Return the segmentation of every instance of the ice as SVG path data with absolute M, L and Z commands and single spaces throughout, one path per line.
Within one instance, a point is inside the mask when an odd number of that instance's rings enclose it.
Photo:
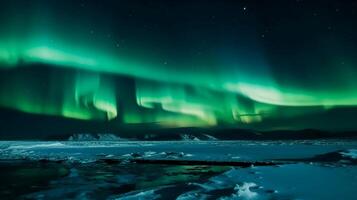
M 154 200 L 160 198 L 160 195 L 156 194 L 155 191 L 156 190 L 148 190 L 146 191 L 134 192 L 134 194 L 130 193 L 122 196 L 121 197 L 113 198 L 113 200 Z
M 40 148 L 52 148 L 63 147 L 66 145 L 60 142 L 48 143 L 44 143 L 38 142 L 40 143 L 32 143 L 29 145 L 14 145 L 7 148 L 10 149 L 23 149 Z
M 129 189 L 119 195 L 115 194 L 110 199 L 177 199 L 181 200 L 198 199 L 318 199 L 332 200 L 336 199 L 353 200 L 357 199 L 355 188 L 357 188 L 357 169 L 356 165 L 357 143 L 353 141 L 324 142 L 320 141 L 263 141 L 259 142 L 247 141 L 184 141 L 149 142 L 127 141 L 62 141 L 40 142 L 2 141 L 0 145 L 0 160 L 39 160 L 49 162 L 54 160 L 71 167 L 70 174 L 53 183 L 52 188 L 28 195 L 29 198 L 46 199 L 60 198 L 74 193 L 84 198 L 93 195 L 93 191 L 105 190 L 109 192 L 126 184 Z M 206 175 L 201 177 L 197 172 L 205 171 L 204 167 L 195 171 L 196 166 L 189 163 L 196 160 L 209 161 L 223 161 L 242 162 L 269 161 L 278 162 L 277 166 L 255 166 L 243 168 L 226 166 L 219 174 L 212 172 L 212 168 L 206 171 Z M 130 159 L 157 160 L 187 160 L 187 166 L 169 165 L 159 176 L 154 173 L 161 172 L 162 165 L 158 171 L 155 165 L 142 163 L 131 163 Z M 90 179 L 83 178 L 83 171 L 75 171 L 78 166 L 93 167 L 97 170 L 90 170 L 86 172 L 99 173 Z M 146 172 L 149 179 L 142 181 L 142 170 L 147 168 L 154 169 Z M 106 168 L 120 170 L 120 176 L 116 176 L 116 173 L 106 173 Z M 133 185 L 141 181 L 142 188 L 137 188 Z M 138 169 L 130 171 L 134 165 Z M 178 169 L 188 169 L 183 173 Z M 189 181 L 194 176 L 199 178 Z M 172 184 L 169 189 L 167 184 Z M 130 170 L 125 171 L 126 166 Z M 116 160 L 124 162 L 114 162 Z M 112 163 L 117 163 L 120 167 Z M 108 179 L 108 182 L 102 181 Z
M 258 197 L 258 193 L 256 192 L 252 192 L 250 189 L 258 186 L 254 183 L 244 183 L 240 185 L 238 183 L 234 189 L 238 192 L 235 194 L 230 195 L 232 196 L 226 197 L 222 197 L 218 200 L 248 200 L 257 199 Z
M 190 192 L 182 194 L 175 199 L 178 200 L 204 200 L 208 199 L 209 196 L 201 193 L 196 192 L 198 191 L 193 191 L 191 192 Z
M 350 149 L 345 152 L 341 152 L 342 155 L 346 157 L 352 158 L 353 159 L 357 159 L 357 149 Z
M 345 151 L 344 155 L 349 156 L 354 156 L 357 148 L 356 142 L 350 141 L 339 141 L 334 143 L 322 142 L 314 142 L 278 141 L 274 142 L 268 141 L 257 142 L 247 141 L 177 141 L 155 142 L 129 141 L 72 141 L 50 142 L 40 142 L 32 141 L 26 142 L 16 141 L 0 141 L 0 155 L 1 159 L 21 158 L 42 158 L 46 159 L 49 157 L 67 161 L 69 157 L 79 160 L 86 159 L 100 159 L 110 154 L 112 158 L 129 158 L 135 155 L 145 158 L 172 159 L 202 160 L 209 161 L 232 161 L 236 160 L 249 162 L 254 161 L 274 160 L 283 159 L 294 159 L 307 158 L 326 153 L 338 151 L 345 149 L 351 151 Z
M 310 164 L 300 163 L 298 164 L 290 164 L 277 167 L 256 167 L 249 169 L 234 169 L 229 172 L 235 176 L 226 176 L 232 179 L 229 181 L 238 182 L 243 181 L 247 183 L 255 183 L 248 185 L 241 185 L 238 187 L 237 196 L 241 195 L 242 196 L 250 197 L 252 187 L 259 185 L 261 187 L 255 187 L 254 192 L 259 195 L 259 199 L 269 199 L 268 197 L 282 198 L 295 199 L 347 199 L 356 199 L 355 189 L 357 186 L 357 168 L 353 166 L 341 167 L 326 167 L 316 164 L 312 165 Z M 249 191 L 245 189 L 249 188 Z
M 258 186 L 254 183 L 248 182 L 250 183 L 243 183 L 243 185 L 239 185 L 238 183 L 234 189 L 237 190 L 237 195 L 232 196 L 235 197 L 241 197 L 243 199 L 247 199 L 247 200 L 251 199 L 255 199 L 258 195 L 256 192 L 252 192 L 250 189 L 253 187 L 257 187 Z

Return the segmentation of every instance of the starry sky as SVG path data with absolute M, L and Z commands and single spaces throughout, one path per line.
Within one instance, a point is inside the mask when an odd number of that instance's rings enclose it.
M 331 129 L 357 129 L 354 117 L 357 112 L 357 7 L 356 0 L 334 1 L 280 0 L 272 1 L 216 0 L 209 1 L 201 0 L 186 1 L 178 0 L 67 0 L 59 1 L 37 0 L 2 0 L 0 4 L 0 109 L 29 114 L 124 125 L 139 124 L 156 124 L 161 127 L 206 127 L 229 126 L 259 129 L 295 129 L 308 128 Z

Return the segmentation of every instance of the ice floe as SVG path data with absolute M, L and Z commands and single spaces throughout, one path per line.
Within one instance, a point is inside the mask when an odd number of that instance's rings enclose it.
M 351 149 L 347 150 L 345 152 L 341 152 L 342 155 L 346 157 L 352 158 L 353 159 L 357 159 L 357 149 Z

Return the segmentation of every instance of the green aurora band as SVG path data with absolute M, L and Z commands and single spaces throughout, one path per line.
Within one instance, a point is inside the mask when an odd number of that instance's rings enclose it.
M 120 115 L 123 123 L 158 123 L 164 126 L 214 126 L 222 124 L 258 123 L 267 119 L 294 116 L 317 111 L 309 108 L 319 107 L 326 109 L 342 106 L 357 106 L 357 81 L 348 78 L 344 79 L 336 78 L 336 87 L 310 87 L 310 85 L 282 83 L 271 70 L 274 66 L 266 61 L 264 53 L 257 43 L 252 44 L 254 60 L 244 55 L 238 55 L 232 60 L 213 54 L 203 58 L 196 56 L 190 58 L 164 59 L 159 56 L 161 51 L 153 46 L 141 49 L 118 49 L 116 43 L 109 37 L 92 37 L 93 32 L 89 26 L 85 24 L 78 28 L 78 23 L 65 24 L 48 13 L 39 15 L 36 11 L 24 16 L 35 16 L 26 20 L 18 18 L 10 10 L 5 18 L 1 18 L 2 30 L 0 34 L 0 74 L 12 74 L 0 80 L 0 106 L 30 113 L 50 115 L 87 120 L 114 120 Z M 120 101 L 127 102 L 128 95 L 121 90 L 121 82 L 116 80 L 119 77 L 129 77 L 135 81 L 135 105 L 128 103 L 119 104 Z M 54 67 L 56 73 L 46 73 L 47 86 L 37 79 L 43 78 L 30 73 L 26 68 L 31 69 L 40 64 Z M 357 74 L 354 58 L 346 58 L 343 70 L 340 65 L 332 66 L 333 71 L 344 71 L 346 77 Z M 299 111 L 282 113 L 280 108 L 292 108 Z M 335 58 L 331 58 L 328 63 L 337 63 Z M 105 35 L 105 26 L 100 34 Z M 151 52 L 158 50 L 157 54 Z

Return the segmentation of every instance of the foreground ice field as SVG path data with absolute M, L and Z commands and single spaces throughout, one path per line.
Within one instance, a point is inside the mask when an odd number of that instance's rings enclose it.
M 95 142 L 64 142 L 6 141 L 0 142 L 0 174 L 2 178 L 0 185 L 0 194 L 3 198 L 44 199 L 176 199 L 184 200 L 189 199 L 357 199 L 357 141 L 329 140 L 314 141 L 187 141 L 153 142 L 132 141 L 120 142 L 105 141 Z

